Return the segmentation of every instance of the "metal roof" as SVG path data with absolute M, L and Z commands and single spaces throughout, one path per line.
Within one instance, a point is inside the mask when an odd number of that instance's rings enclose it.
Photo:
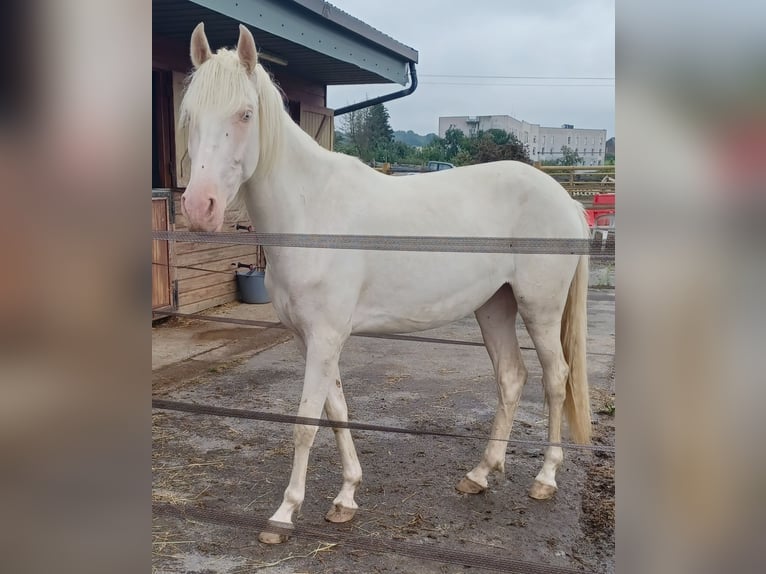
M 293 74 L 311 79 L 327 85 L 394 83 L 404 85 L 408 82 L 407 65 L 418 60 L 417 51 L 399 42 L 322 0 L 153 0 L 153 34 L 189 43 L 194 26 L 204 21 L 206 34 L 212 49 L 236 45 L 238 37 L 238 22 L 246 24 L 253 33 L 258 49 L 287 62 L 286 70 Z

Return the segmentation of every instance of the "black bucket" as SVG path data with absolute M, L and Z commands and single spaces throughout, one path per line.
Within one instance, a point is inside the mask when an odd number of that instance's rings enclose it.
M 264 283 L 265 275 L 265 271 L 252 270 L 245 272 L 236 272 L 236 279 L 241 301 L 246 303 L 255 304 L 262 304 L 270 302 L 270 298 Z

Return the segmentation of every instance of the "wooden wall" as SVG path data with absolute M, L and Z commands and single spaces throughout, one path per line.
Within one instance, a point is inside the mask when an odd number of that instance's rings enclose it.
M 236 282 L 232 263 L 256 264 L 260 253 L 257 246 L 247 245 L 227 245 L 207 243 L 176 242 L 173 248 L 172 256 L 178 293 L 178 308 L 180 312 L 193 313 L 236 300 Z M 175 230 L 188 230 L 188 223 L 181 211 L 180 198 L 183 189 L 173 193 L 176 212 Z M 250 225 L 248 220 L 234 220 L 232 212 L 227 212 L 224 221 L 224 231 L 235 231 L 231 226 L 237 224 Z M 187 269 L 183 267 L 193 267 L 213 271 L 209 272 L 196 269 Z
M 276 65 L 272 70 L 274 78 L 289 99 L 293 119 L 322 146 L 332 150 L 334 141 L 334 121 L 333 110 L 326 108 L 326 86 L 301 78 L 290 75 Z
M 275 81 L 291 101 L 301 102 L 303 104 L 317 106 L 324 106 L 326 103 L 326 86 L 309 80 L 288 74 L 282 67 L 275 65 L 269 69 L 272 74 Z

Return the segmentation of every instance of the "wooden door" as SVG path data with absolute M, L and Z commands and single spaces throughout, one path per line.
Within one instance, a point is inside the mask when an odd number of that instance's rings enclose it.
M 168 241 L 152 240 L 152 310 L 172 307 L 172 298 L 169 261 L 170 263 Z M 169 230 L 169 217 L 168 198 L 152 198 L 152 230 Z
M 323 107 L 300 104 L 300 126 L 305 131 L 316 141 L 325 148 L 332 150 L 334 141 L 334 119 L 333 110 Z
M 174 116 L 173 109 L 172 74 L 167 70 L 152 69 L 152 94 L 153 98 L 152 115 L 152 230 L 169 230 L 172 218 L 173 206 L 169 203 L 173 199 L 170 190 L 175 184 Z M 169 241 L 152 240 L 152 309 L 172 308 L 173 304 L 170 259 Z

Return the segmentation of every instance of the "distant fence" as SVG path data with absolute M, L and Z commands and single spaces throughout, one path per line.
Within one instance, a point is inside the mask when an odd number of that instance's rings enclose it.
M 535 163 L 534 166 L 555 178 L 573 197 L 590 207 L 591 198 L 598 193 L 615 193 L 615 165 L 597 166 L 552 166 Z M 397 164 L 373 162 L 371 166 L 378 171 L 389 175 L 419 173 L 431 171 L 424 165 Z
M 590 206 L 591 198 L 598 193 L 615 193 L 615 166 L 551 166 L 535 165 L 541 170 L 549 174 L 555 179 L 575 198 Z

